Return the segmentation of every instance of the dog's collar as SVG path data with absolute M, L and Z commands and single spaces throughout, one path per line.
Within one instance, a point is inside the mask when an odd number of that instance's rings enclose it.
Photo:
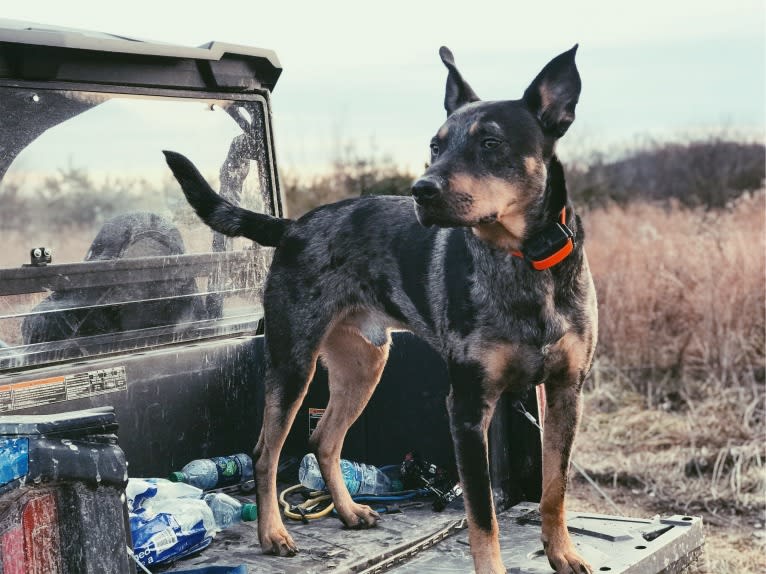
M 574 233 L 566 224 L 566 206 L 560 211 L 560 221 L 551 222 L 539 232 L 525 241 L 521 250 L 511 251 L 511 255 L 522 258 L 528 262 L 533 269 L 540 271 L 553 267 L 568 257 L 574 249 Z

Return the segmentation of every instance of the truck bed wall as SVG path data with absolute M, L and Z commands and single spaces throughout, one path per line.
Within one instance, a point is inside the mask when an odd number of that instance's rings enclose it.
M 248 336 L 161 348 L 155 350 L 16 373 L 0 377 L 0 385 L 116 367 L 125 367 L 126 390 L 23 409 L 16 413 L 51 413 L 113 404 L 119 425 L 118 438 L 129 463 L 129 476 L 166 476 L 192 459 L 241 452 L 252 453 L 263 417 L 263 336 Z M 416 450 L 428 461 L 454 470 L 454 457 L 445 404 L 448 386 L 445 364 L 429 346 L 408 333 L 395 333 L 388 363 L 380 385 L 363 414 L 348 433 L 342 456 L 378 465 L 398 464 L 408 451 Z M 490 430 L 490 456 L 494 491 L 499 507 L 525 500 L 540 500 L 540 436 L 511 406 L 511 397 L 503 397 Z M 287 440 L 283 454 L 301 457 L 306 453 L 309 435 L 309 408 L 325 408 L 328 396 L 326 371 L 320 366 Z M 535 413 L 534 393 L 527 394 L 526 407 Z

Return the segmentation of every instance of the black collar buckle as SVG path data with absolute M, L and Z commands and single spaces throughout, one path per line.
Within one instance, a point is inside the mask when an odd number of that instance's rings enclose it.
M 552 222 L 526 241 L 522 250 L 522 254 L 535 270 L 541 270 L 549 268 L 557 264 L 567 257 L 574 250 L 574 232 L 564 223 Z

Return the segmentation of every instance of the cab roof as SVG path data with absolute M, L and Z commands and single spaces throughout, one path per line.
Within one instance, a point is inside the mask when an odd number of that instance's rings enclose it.
M 0 19 L 0 79 L 28 81 L 52 81 L 212 91 L 248 91 L 262 89 L 273 91 L 282 69 L 275 52 L 271 50 L 219 42 L 210 42 L 197 47 L 180 46 L 97 32 L 4 19 Z

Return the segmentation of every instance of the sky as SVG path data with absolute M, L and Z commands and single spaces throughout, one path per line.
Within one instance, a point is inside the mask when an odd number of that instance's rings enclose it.
M 518 99 L 537 72 L 554 56 L 579 42 L 577 61 L 583 85 L 576 121 L 560 144 L 560 156 L 577 159 L 595 151 L 611 155 L 652 140 L 673 140 L 719 133 L 764 140 L 766 64 L 764 1 L 760 0 L 611 2 L 590 0 L 574 2 L 526 2 L 473 0 L 466 2 L 324 0 L 320 2 L 237 0 L 211 3 L 171 0 L 116 2 L 81 0 L 39 0 L 4 4 L 0 17 L 99 31 L 193 47 L 213 40 L 273 49 L 285 68 L 272 96 L 278 161 L 282 170 L 309 172 L 323 170 L 350 142 L 361 155 L 390 156 L 397 164 L 418 172 L 427 158 L 429 140 L 444 120 L 443 96 L 446 71 L 438 57 L 439 45 L 450 47 L 463 74 L 482 99 Z

